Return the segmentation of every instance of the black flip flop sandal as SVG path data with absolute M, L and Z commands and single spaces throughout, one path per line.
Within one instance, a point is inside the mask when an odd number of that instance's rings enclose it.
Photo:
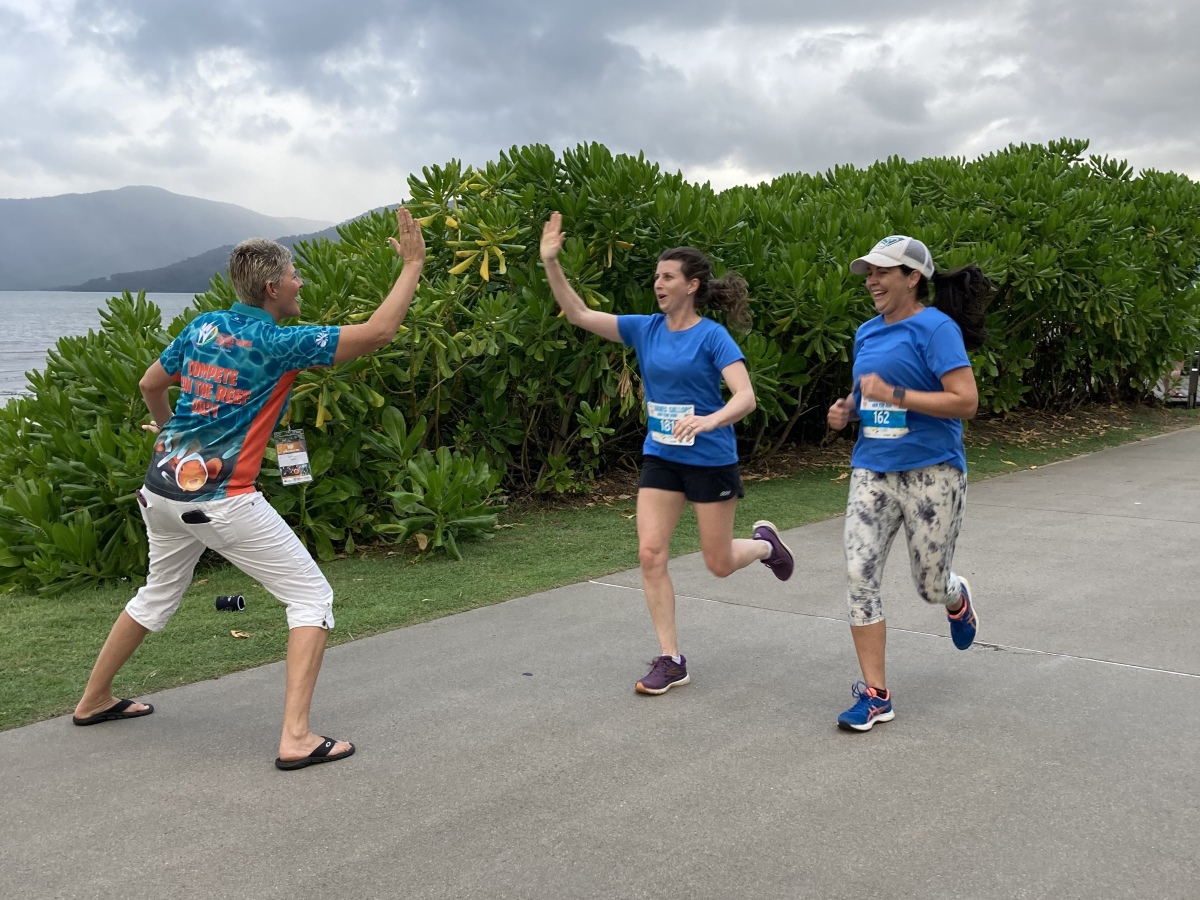
M 151 714 L 155 711 L 152 705 L 146 704 L 147 708 L 139 711 L 127 712 L 128 708 L 138 701 L 127 699 L 120 699 L 118 702 L 105 710 L 84 718 L 72 716 L 72 723 L 77 726 L 88 726 L 107 721 L 135 718 Z
M 312 765 L 335 761 L 354 755 L 355 748 L 352 743 L 349 749 L 340 753 L 332 754 L 330 752 L 337 742 L 327 737 L 323 737 L 323 743 L 313 750 L 308 756 L 293 760 L 284 760 L 278 757 L 275 761 L 275 766 L 282 770 L 292 770 L 306 767 Z

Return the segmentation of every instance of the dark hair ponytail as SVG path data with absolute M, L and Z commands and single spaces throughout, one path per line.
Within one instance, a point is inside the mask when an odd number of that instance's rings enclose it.
M 696 309 L 716 309 L 724 312 L 730 325 L 736 330 L 743 332 L 749 331 L 752 321 L 749 310 L 748 284 L 744 278 L 735 272 L 729 272 L 717 279 L 711 279 L 711 263 L 703 253 L 691 247 L 678 247 L 662 252 L 658 261 L 680 261 L 683 275 L 686 280 L 698 279 L 700 283 L 695 302 Z
M 995 290 L 995 285 L 977 266 L 971 265 L 945 273 L 935 272 L 931 278 L 921 277 L 916 289 L 918 299 L 928 306 L 931 288 L 933 293 L 933 305 L 952 319 L 958 324 L 962 332 L 966 349 L 971 351 L 983 346 L 988 336 L 985 320 L 986 307 Z M 915 270 L 905 266 L 901 266 L 907 273 Z

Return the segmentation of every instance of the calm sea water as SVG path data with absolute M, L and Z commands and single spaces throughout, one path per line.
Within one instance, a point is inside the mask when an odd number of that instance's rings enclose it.
M 4 335 L 0 342 L 0 405 L 7 397 L 27 392 L 26 371 L 42 369 L 46 362 L 46 354 L 60 337 L 83 334 L 100 328 L 100 312 L 111 295 L 107 293 L 58 292 L 48 291 L 10 292 L 0 291 L 0 319 L 4 324 Z M 192 304 L 194 294 L 154 293 L 146 296 L 162 310 L 164 325 Z

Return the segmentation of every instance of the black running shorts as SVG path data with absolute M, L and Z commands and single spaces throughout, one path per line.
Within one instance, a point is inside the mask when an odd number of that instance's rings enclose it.
M 682 464 L 647 454 L 643 459 L 639 482 L 639 487 L 664 490 L 683 493 L 688 500 L 694 503 L 723 502 L 731 499 L 744 497 L 737 464 L 713 467 Z

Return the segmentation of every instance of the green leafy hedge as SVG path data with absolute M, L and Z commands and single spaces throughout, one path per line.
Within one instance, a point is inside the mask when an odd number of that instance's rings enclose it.
M 886 160 L 865 169 L 841 166 L 821 175 L 788 174 L 766 184 L 714 192 L 637 156 L 615 156 L 596 143 L 556 155 L 546 146 L 515 147 L 478 170 L 451 161 L 410 179 L 410 207 L 423 223 L 431 257 L 405 328 L 391 345 L 367 358 L 299 376 L 289 414 L 291 426 L 306 428 L 316 481 L 295 489 L 278 486 L 269 457 L 262 483 L 271 500 L 323 560 L 370 542 L 420 536 L 432 548 L 458 555 L 461 538 L 489 534 L 504 490 L 570 492 L 604 469 L 635 459 L 643 436 L 640 384 L 632 351 L 574 329 L 559 315 L 537 259 L 537 237 L 550 210 L 561 210 L 569 237 L 561 258 L 569 277 L 592 307 L 625 314 L 655 311 L 650 281 L 659 251 L 682 243 L 702 248 L 724 269 L 738 269 L 751 284 L 755 328 L 741 338 L 760 406 L 739 428 L 744 454 L 823 434 L 824 410 L 849 385 L 849 355 L 855 328 L 874 313 L 860 278 L 848 274 L 848 263 L 887 233 L 914 233 L 930 246 L 941 269 L 975 261 L 1001 286 L 988 317 L 992 341 L 973 357 L 985 411 L 1140 397 L 1197 339 L 1200 299 L 1195 283 L 1200 257 L 1200 186 L 1179 174 L 1131 171 L 1125 163 L 1086 155 L 1087 142 L 1065 140 L 1042 146 L 1016 146 L 976 159 Z M 127 295 L 111 301 L 102 332 L 60 341 L 45 371 L 31 375 L 32 396 L 11 401 L 0 416 L 0 588 L 54 590 L 143 572 L 146 541 L 131 498 L 149 460 L 149 443 L 137 425 L 147 419 L 136 385 L 141 373 L 194 310 L 164 328 L 153 305 Z M 340 241 L 298 246 L 304 320 L 336 324 L 363 321 L 390 287 L 402 265 L 386 243 L 395 219 L 383 211 L 344 225 Z M 229 306 L 233 290 L 220 278 L 196 301 L 196 311 Z

